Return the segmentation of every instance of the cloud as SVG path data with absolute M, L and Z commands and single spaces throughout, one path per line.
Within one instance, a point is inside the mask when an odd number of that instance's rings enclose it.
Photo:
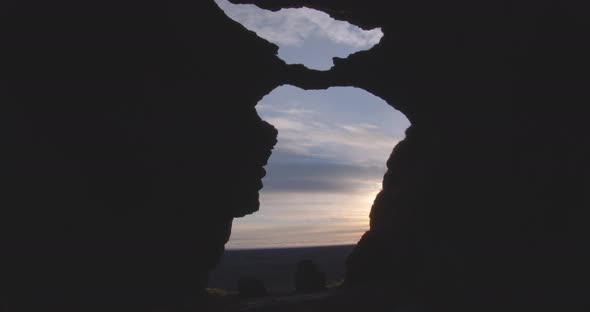
M 309 110 L 304 114 L 274 113 L 261 109 L 261 114 L 265 120 L 276 127 L 279 131 L 279 142 L 275 149 L 292 155 L 307 156 L 331 160 L 335 162 L 341 162 L 368 165 L 378 163 L 385 163 L 395 145 L 399 142 L 399 138 L 393 137 L 374 124 L 363 122 L 345 124 L 332 121 L 322 122 L 318 115 Z
M 383 163 L 388 157 L 392 149 L 399 141 L 384 134 L 372 132 L 370 128 L 360 124 L 352 125 L 325 125 L 309 121 L 311 122 L 304 123 L 305 128 L 301 130 L 291 129 L 283 129 L 280 135 L 285 150 L 299 151 L 301 155 L 308 155 L 323 158 L 334 158 L 335 161 L 344 161 L 353 162 L 361 164 L 367 164 L 379 161 Z M 270 124 L 274 124 L 274 119 L 269 119 Z
M 234 232 L 227 248 L 250 248 L 273 247 L 352 244 L 356 243 L 369 227 L 368 212 L 368 206 L 363 209 L 363 214 L 355 218 L 350 218 L 349 206 L 340 205 L 336 213 L 330 213 L 325 209 L 302 209 L 294 214 L 291 210 L 282 209 L 274 215 L 261 216 L 265 213 L 270 214 L 269 209 L 262 211 L 255 217 L 266 220 L 253 223 L 245 219 L 235 219 L 234 224 Z M 305 201 L 299 201 L 300 206 L 307 206 Z
M 231 249 L 275 248 L 294 247 L 326 246 L 331 245 L 348 245 L 357 243 L 366 230 L 368 230 L 368 226 L 364 227 L 359 226 L 356 228 L 337 230 L 330 229 L 330 226 L 313 227 L 304 225 L 287 229 L 282 226 L 278 225 L 270 228 L 256 228 L 247 231 L 241 230 L 239 235 L 233 235 L 230 241 L 226 244 L 226 248 Z M 272 233 L 272 235 L 264 234 L 262 233 Z
M 263 38 L 280 46 L 300 46 L 307 39 L 313 36 L 327 39 L 335 43 L 362 49 L 370 48 L 379 42 L 383 35 L 381 29 L 375 29 L 367 31 L 343 21 L 337 21 L 324 12 L 306 8 L 294 9 L 285 9 L 275 12 L 264 10 L 252 5 L 234 5 L 225 0 L 214 0 L 224 10 L 229 17 L 237 21 Z
M 260 116 L 279 130 L 278 143 L 269 162 L 288 159 L 294 162 L 297 157 L 313 158 L 327 162 L 360 166 L 384 166 L 394 147 L 405 136 L 404 131 L 409 125 L 407 118 L 390 107 L 387 103 L 365 91 L 352 88 L 332 88 L 321 91 L 306 91 L 290 86 L 282 86 L 265 97 L 256 108 Z
M 319 162 L 313 159 L 306 160 L 300 160 L 297 162 L 285 162 L 281 163 L 271 162 L 267 167 L 268 176 L 263 180 L 265 187 L 262 192 L 323 193 L 365 193 L 372 190 L 382 179 L 385 169 L 381 166 L 362 166 Z

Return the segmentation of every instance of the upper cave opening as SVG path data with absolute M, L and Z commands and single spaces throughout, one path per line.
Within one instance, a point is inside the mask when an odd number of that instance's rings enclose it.
M 364 30 L 345 21 L 335 20 L 326 13 L 316 10 L 307 8 L 285 9 L 276 12 L 265 10 L 253 5 L 239 5 L 233 4 L 226 0 L 214 0 L 228 16 L 256 34 L 260 37 L 279 46 L 278 57 L 288 64 L 301 64 L 311 69 L 320 70 L 328 70 L 334 66 L 333 57 L 346 58 L 352 54 L 361 51 L 368 50 L 380 42 L 383 34 L 380 28 Z
M 277 88 L 262 99 L 256 107 L 260 117 L 275 126 L 279 132 L 278 142 L 266 167 L 267 174 L 263 181 L 264 187 L 260 192 L 260 211 L 251 216 L 234 220 L 231 238 L 226 247 L 230 249 L 275 248 L 309 246 L 354 244 L 369 227 L 369 212 L 376 194 L 380 191 L 387 160 L 396 144 L 405 137 L 405 131 L 410 125 L 408 118 L 381 99 L 359 88 L 345 87 L 335 87 L 324 90 L 307 91 L 288 85 Z

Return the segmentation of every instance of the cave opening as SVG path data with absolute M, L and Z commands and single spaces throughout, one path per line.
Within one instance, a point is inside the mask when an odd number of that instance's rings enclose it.
M 387 161 L 395 145 L 405 137 L 405 130 L 411 125 L 405 115 L 394 109 L 382 99 L 362 89 L 351 87 L 333 87 L 322 90 L 304 90 L 288 84 L 277 88 L 260 100 L 256 107 L 259 116 L 278 129 L 278 142 L 266 166 L 266 176 L 263 180 L 264 187 L 260 192 L 260 210 L 251 216 L 234 219 L 231 237 L 225 246 L 226 251 L 217 269 L 211 273 L 209 286 L 235 290 L 241 276 L 253 277 L 264 282 L 271 292 L 288 292 L 292 286 L 290 282 L 295 262 L 312 257 L 325 270 L 329 281 L 342 279 L 344 272 L 344 260 L 369 226 L 369 213 L 376 196 L 381 189 Z M 236 5 L 224 0 L 214 0 L 227 16 L 264 39 L 278 46 L 277 57 L 289 64 L 300 64 L 315 71 L 328 71 L 334 66 L 333 58 L 346 58 L 354 53 L 371 49 L 381 41 L 383 34 L 380 28 L 364 30 L 345 21 L 338 21 L 323 12 L 306 8 L 280 10 L 275 12 L 264 10 L 252 5 Z
M 276 248 L 339 245 L 350 245 L 356 243 L 369 226 L 369 212 L 376 195 L 381 189 L 381 185 L 386 168 L 385 164 L 394 146 L 404 138 L 404 133 L 410 124 L 407 118 L 400 112 L 392 108 L 383 100 L 361 89 L 348 87 L 336 87 L 325 90 L 306 91 L 286 84 L 276 89 L 260 101 L 256 108 L 260 117 L 275 126 L 279 132 L 278 142 L 266 167 L 267 174 L 263 181 L 264 187 L 260 192 L 260 211 L 251 216 L 234 220 L 231 239 L 225 247 L 233 249 Z
M 240 292 L 240 281 L 260 281 L 271 294 L 290 294 L 293 290 L 293 275 L 296 263 L 305 259 L 312 259 L 326 275 L 328 287 L 336 287 L 342 282 L 345 272 L 345 260 L 361 237 L 369 228 L 369 213 L 376 196 L 382 187 L 383 176 L 387 170 L 386 162 L 396 144 L 405 138 L 405 130 L 411 125 L 405 115 L 394 109 L 383 100 L 362 89 L 349 87 L 334 87 L 324 90 L 308 91 L 287 84 L 275 89 L 261 100 L 256 107 L 258 114 L 278 130 L 278 141 L 266 166 L 267 175 L 263 180 L 264 187 L 260 192 L 260 210 L 249 216 L 234 219 L 230 238 L 218 267 L 210 273 L 209 288 Z
M 335 20 L 324 12 L 308 8 L 284 9 L 275 12 L 262 9 L 254 5 L 240 5 L 231 3 L 227 0 L 215 0 L 218 6 L 225 12 L 228 17 L 241 24 L 249 30 L 253 31 L 260 37 L 272 43 L 276 44 L 279 48 L 277 56 L 288 64 L 301 64 L 310 69 L 325 71 L 333 68 L 333 57 L 345 58 L 357 52 L 370 49 L 380 42 L 384 34 L 380 28 L 364 30 L 357 26 L 344 21 Z
M 261 100 L 257 106 L 258 114 L 279 130 L 279 141 L 266 168 L 267 174 L 260 195 L 261 210 L 252 217 L 235 219 L 231 238 L 225 247 L 229 249 L 292 247 L 301 246 L 354 244 L 368 227 L 368 215 L 373 200 L 380 189 L 385 167 L 385 162 L 396 143 L 401 140 L 409 123 L 403 114 L 393 109 L 382 100 L 363 90 L 351 87 L 335 87 L 324 90 L 306 91 L 286 84 L 276 89 Z M 277 56 L 288 64 L 301 64 L 310 69 L 323 71 L 333 68 L 333 57 L 345 58 L 357 52 L 371 49 L 382 40 L 383 34 L 380 28 L 366 30 L 345 21 L 336 20 L 326 13 L 305 7 L 270 11 L 252 5 L 234 4 L 226 0 L 214 0 L 228 17 L 264 39 L 279 47 Z

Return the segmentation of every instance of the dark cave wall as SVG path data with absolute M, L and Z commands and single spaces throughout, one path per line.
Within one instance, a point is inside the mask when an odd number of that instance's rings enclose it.
M 0 74 L 0 118 L 2 202 L 0 213 L 0 238 L 3 260 L 0 298 L 3 305 L 42 304 L 126 306 L 130 304 L 178 305 L 195 300 L 195 294 L 205 286 L 207 272 L 216 265 L 230 232 L 231 219 L 258 210 L 257 190 L 263 166 L 276 139 L 276 130 L 258 118 L 253 106 L 276 86 L 288 83 L 308 89 L 355 85 L 379 96 L 406 115 L 413 124 L 390 158 L 384 184 L 371 212 L 371 227 L 348 260 L 347 285 L 369 284 L 392 288 L 392 302 L 419 299 L 423 301 L 550 302 L 586 303 L 588 276 L 588 128 L 586 106 L 588 102 L 588 5 L 581 1 L 403 1 L 252 1 L 270 9 L 291 6 L 309 6 L 365 28 L 382 27 L 386 37 L 374 49 L 337 61 L 334 70 L 322 73 L 285 65 L 274 56 L 277 49 L 229 19 L 210 1 L 174 1 L 165 4 L 153 1 L 6 1 L 1 6 L 3 53 Z
M 546 308 L 546 304 L 565 303 L 578 308 L 587 303 L 585 282 L 590 276 L 586 263 L 590 256 L 588 245 L 588 141 L 587 104 L 589 99 L 588 82 L 590 44 L 587 40 L 590 12 L 588 4 L 578 1 L 332 1 L 318 0 L 294 1 L 236 0 L 235 3 L 253 3 L 272 11 L 285 7 L 308 7 L 323 10 L 338 19 L 349 21 L 365 28 L 382 27 L 385 37 L 371 50 L 357 53 L 345 60 L 336 59 L 332 71 L 292 77 L 292 84 L 309 89 L 319 89 L 331 86 L 353 86 L 362 88 L 385 100 L 406 115 L 412 123 L 406 138 L 394 150 L 389 160 L 382 191 L 377 197 L 371 211 L 371 227 L 348 259 L 346 283 L 350 286 L 368 284 L 391 288 L 394 301 L 486 303 L 491 304 L 521 303 Z
M 278 49 L 231 20 L 211 1 L 119 1 L 81 2 L 60 0 L 49 3 L 42 1 L 9 1 L 0 5 L 0 11 L 3 58 L 0 62 L 0 138 L 3 145 L 0 161 L 2 188 L 0 219 L 0 246 L 2 255 L 0 305 L 26 310 L 32 305 L 66 305 L 77 311 L 104 305 L 118 307 L 191 304 L 205 287 L 208 272 L 217 264 L 230 233 L 231 219 L 258 211 L 258 191 L 263 167 L 276 141 L 277 130 L 259 118 L 253 106 L 278 85 L 277 76 L 286 65 L 273 56 Z

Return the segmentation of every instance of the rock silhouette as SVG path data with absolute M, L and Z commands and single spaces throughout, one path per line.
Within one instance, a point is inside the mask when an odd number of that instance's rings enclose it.
M 388 171 L 371 212 L 371 227 L 348 259 L 346 285 L 369 285 L 392 291 L 389 305 L 418 300 L 429 307 L 475 305 L 477 310 L 548 310 L 565 305 L 577 310 L 588 304 L 589 259 L 588 148 L 589 59 L 588 20 L 590 5 L 582 0 L 504 1 L 250 0 L 233 3 L 254 3 L 266 9 L 307 6 L 366 28 L 382 27 L 385 36 L 375 48 L 335 62 L 335 68 L 327 72 L 308 71 L 301 66 L 288 66 L 274 56 L 278 49 L 227 18 L 212 1 L 73 1 L 5 1 L 0 5 L 2 53 L 0 64 L 0 179 L 2 186 L 0 221 L 1 274 L 0 303 L 9 310 L 146 310 L 153 307 L 198 307 L 209 271 L 216 265 L 230 234 L 232 219 L 258 211 L 258 193 L 264 165 L 276 140 L 277 131 L 257 116 L 254 105 L 275 87 L 287 83 L 308 89 L 353 85 L 367 90 L 404 113 L 413 124 L 388 161 Z
M 238 280 L 237 286 L 238 290 L 240 296 L 248 298 L 262 297 L 267 295 L 267 290 L 263 282 L 257 278 L 251 277 L 243 277 Z
M 325 288 L 326 284 L 326 274 L 311 260 L 302 260 L 297 263 L 296 270 L 294 275 L 295 287 L 296 292 L 303 293 L 307 293 L 319 291 Z
M 286 64 L 274 57 L 277 48 L 227 18 L 213 1 L 175 1 L 168 3 L 135 0 L 88 2 L 60 0 L 54 2 L 9 0 L 1 5 L 3 49 L 1 65 L 0 119 L 2 150 L 0 161 L 2 188 L 0 220 L 0 248 L 2 256 L 0 304 L 27 310 L 59 310 L 69 306 L 73 311 L 123 309 L 196 305 L 205 287 L 208 271 L 215 267 L 229 237 L 232 219 L 258 211 L 258 191 L 265 164 L 276 141 L 277 129 L 260 119 L 254 108 L 257 102 L 279 84 L 276 77 Z
M 366 29 L 381 27 L 384 33 L 382 41 L 371 50 L 357 53 L 344 60 L 336 58 L 332 71 L 294 78 L 293 83 L 306 89 L 319 89 L 334 85 L 360 87 L 383 99 L 406 115 L 412 124 L 404 141 L 397 145 L 389 160 L 382 190 L 372 207 L 370 231 L 365 234 L 347 261 L 346 285 L 378 285 L 390 288 L 396 302 L 426 302 L 427 306 L 473 304 L 480 310 L 504 310 L 516 306 L 526 310 L 551 310 L 565 303 L 578 309 L 588 304 L 585 282 L 590 276 L 586 262 L 589 258 L 587 221 L 588 217 L 588 128 L 586 107 L 589 97 L 588 81 L 590 43 L 584 39 L 588 34 L 590 5 L 582 1 L 424 1 L 234 0 L 235 3 L 251 3 L 272 10 L 289 7 L 307 7 L 322 10 L 337 19 L 349 21 Z

